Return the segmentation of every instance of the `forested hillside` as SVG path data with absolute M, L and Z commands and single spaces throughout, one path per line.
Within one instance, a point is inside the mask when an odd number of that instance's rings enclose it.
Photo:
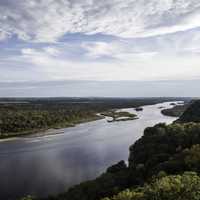
M 192 106 L 189 107 L 180 118 L 178 121 L 179 122 L 185 123 L 188 122 L 198 122 L 199 124 L 200 120 L 200 100 L 197 100 L 192 103 Z

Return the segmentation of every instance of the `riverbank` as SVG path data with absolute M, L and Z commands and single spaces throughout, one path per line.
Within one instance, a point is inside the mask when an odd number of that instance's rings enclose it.
M 11 133 L 6 133 L 0 136 L 0 141 L 5 141 L 15 139 L 22 137 L 39 137 L 53 135 L 59 134 L 63 134 L 65 132 L 61 130 L 65 128 L 67 128 L 74 127 L 79 124 L 90 122 L 98 120 L 103 119 L 106 117 L 111 117 L 112 119 L 113 120 L 108 120 L 106 121 L 110 123 L 113 122 L 117 122 L 124 121 L 135 120 L 139 118 L 136 116 L 138 115 L 123 111 L 120 111 L 116 109 L 112 110 L 110 110 L 99 113 L 91 117 L 85 117 L 82 119 L 77 120 L 72 123 L 61 123 L 63 124 L 58 123 L 58 124 L 45 128 L 35 129 L 24 131 L 20 131 L 20 133 L 15 133 L 9 132 Z
M 188 104 L 178 105 L 174 104 L 176 105 L 171 105 L 174 107 L 170 108 L 161 110 L 161 113 L 166 116 L 175 117 L 180 117 L 184 112 L 187 108 L 188 106 Z
M 35 129 L 24 131 L 20 131 L 20 133 L 11 133 L 13 132 L 2 134 L 4 135 L 0 135 L 0 141 L 5 141 L 12 140 L 22 137 L 40 137 L 49 135 L 53 135 L 65 133 L 60 129 L 74 127 L 79 124 L 90 122 L 102 119 L 104 118 L 103 116 L 99 115 L 95 114 L 97 115 L 91 116 L 93 117 L 88 117 L 74 121 L 73 123 L 64 123 L 60 124 L 60 123 L 53 126 L 52 126 L 45 128 Z

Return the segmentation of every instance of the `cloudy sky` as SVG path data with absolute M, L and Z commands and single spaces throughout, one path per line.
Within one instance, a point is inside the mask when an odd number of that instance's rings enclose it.
M 46 95 L 54 95 L 50 92 L 59 85 L 63 87 L 59 96 L 84 96 L 83 92 L 80 92 L 82 85 L 82 81 L 86 83 L 94 81 L 106 82 L 107 91 L 100 95 L 105 96 L 109 93 L 112 97 L 112 84 L 120 81 L 128 83 L 132 82 L 135 86 L 139 83 L 144 97 L 147 92 L 143 84 L 157 82 L 161 86 L 168 81 L 168 88 L 164 87 L 166 93 L 160 95 L 175 95 L 167 91 L 179 84 L 169 84 L 171 82 L 184 84 L 188 81 L 192 87 L 183 93 L 178 86 L 176 95 L 187 95 L 199 96 L 200 93 L 191 92 L 192 88 L 199 84 L 200 74 L 200 0 L 195 0 L 0 0 L 0 96 L 30 96 L 31 88 L 37 88 L 32 95 L 37 96 L 42 96 L 39 91 L 39 87 L 46 84 L 47 88 L 51 87 Z M 89 92 L 90 86 L 85 95 L 98 96 L 94 88 Z M 67 90 L 77 88 L 77 82 L 79 86 L 79 93 L 71 93 Z M 154 94 L 152 89 L 152 95 L 159 96 L 162 87 Z M 113 95 L 120 96 L 120 91 Z M 134 92 L 130 95 L 127 92 L 124 96 L 131 96 Z M 109 80 L 111 84 L 109 89 Z

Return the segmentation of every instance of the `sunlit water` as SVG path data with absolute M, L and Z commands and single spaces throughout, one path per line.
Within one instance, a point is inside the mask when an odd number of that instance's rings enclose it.
M 105 119 L 78 125 L 76 127 L 63 129 L 65 134 L 54 135 L 42 137 L 29 137 L 8 141 L 0 142 L 0 199 L 6 200 L 29 194 L 36 195 L 42 195 L 55 194 L 59 192 L 62 192 L 69 187 L 82 181 L 94 178 L 103 172 L 104 172 L 107 167 L 121 160 L 128 160 L 129 146 L 142 136 L 144 128 L 160 122 L 170 123 L 177 118 L 163 116 L 160 112 L 159 106 L 170 107 L 170 103 L 164 103 L 151 106 L 143 106 L 144 110 L 141 112 L 137 112 L 139 118 L 138 120 L 109 123 Z M 122 109 L 131 112 L 136 113 L 135 109 Z

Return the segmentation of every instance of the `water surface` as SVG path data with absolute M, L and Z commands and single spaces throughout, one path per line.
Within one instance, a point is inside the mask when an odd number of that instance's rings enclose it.
M 133 109 L 122 109 L 138 114 L 139 118 L 138 120 L 109 123 L 104 119 L 92 122 L 81 124 L 75 127 L 63 129 L 64 133 L 62 134 L 40 137 L 27 137 L 9 141 L 0 142 L 0 199 L 4 200 L 13 199 L 27 194 L 40 195 L 56 194 L 65 190 L 69 187 L 82 181 L 94 178 L 103 172 L 109 166 L 121 160 L 127 160 L 129 152 L 128 151 L 129 146 L 142 136 L 145 127 L 154 125 L 160 122 L 170 123 L 177 118 L 163 116 L 160 112 L 159 106 L 170 107 L 170 102 L 149 106 L 145 106 L 143 111 L 137 112 Z

